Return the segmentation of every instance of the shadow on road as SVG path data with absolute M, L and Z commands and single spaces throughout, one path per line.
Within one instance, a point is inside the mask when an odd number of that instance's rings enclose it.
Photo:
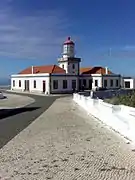
M 33 111 L 39 108 L 40 107 L 21 107 L 21 108 L 7 109 L 0 109 L 0 120 L 4 118 L 8 118 L 7 117 L 16 115 L 24 112 Z
M 5 145 L 13 138 L 23 130 L 27 127 L 34 121 L 45 111 L 52 105 L 55 100 L 59 98 L 60 97 L 46 97 L 30 95 L 29 96 L 35 99 L 35 102 L 31 104 L 26 106 L 27 107 L 12 109 L 0 110 L 0 149 Z M 29 95 L 22 95 L 24 96 L 28 96 Z
M 7 96 L 2 96 L 1 98 L 0 96 L 0 100 L 8 99 L 7 98 Z

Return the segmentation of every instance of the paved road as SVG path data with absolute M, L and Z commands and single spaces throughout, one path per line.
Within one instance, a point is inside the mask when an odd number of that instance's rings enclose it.
M 8 109 L 1 112 L 0 113 L 0 148 L 1 148 L 9 141 L 21 131 L 25 128 L 31 123 L 51 105 L 58 97 L 46 97 L 33 95 L 29 95 L 29 97 L 31 97 L 35 99 L 35 102 L 25 107 L 12 110 L 12 109 L 10 110 Z M 20 94 L 20 95 L 24 96 L 28 96 L 25 94 L 25 95 Z M 13 94 L 11 93 L 7 92 L 10 94 Z M 3 92 L 5 92 L 4 89 Z
M 27 106 L 29 104 L 33 103 L 35 100 L 34 99 L 27 96 L 25 96 L 25 97 L 21 95 L 11 94 L 4 93 L 3 96 L 5 97 L 2 99 L 0 99 L 0 109 L 6 109 L 7 106 L 8 109 L 19 107 L 17 108 Z
M 130 144 L 128 144 L 119 136 L 113 132 L 107 129 L 100 123 L 94 120 L 87 115 L 86 112 L 81 109 L 73 102 L 71 98 L 60 98 L 55 101 L 50 108 L 35 121 L 0 150 L 0 173 L 1 177 L 6 177 L 10 180 L 45 180 L 49 179 L 56 180 L 135 180 L 135 152 L 131 148 Z

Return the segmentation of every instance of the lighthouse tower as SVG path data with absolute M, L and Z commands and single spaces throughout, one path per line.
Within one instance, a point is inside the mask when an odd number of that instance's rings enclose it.
M 58 59 L 58 63 L 61 68 L 65 69 L 67 74 L 70 74 L 79 75 L 80 64 L 81 60 L 80 58 L 76 58 L 75 55 L 75 44 L 70 38 L 69 36 L 66 41 L 63 44 L 63 48 L 62 57 Z

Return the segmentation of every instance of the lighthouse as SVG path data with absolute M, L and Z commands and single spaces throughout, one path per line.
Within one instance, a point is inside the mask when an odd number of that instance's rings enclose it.
M 66 73 L 68 74 L 79 75 L 80 64 L 81 60 L 80 58 L 75 57 L 75 44 L 71 39 L 69 36 L 66 41 L 63 44 L 63 48 L 62 57 L 58 59 L 58 63 L 61 68 L 65 69 Z
M 75 47 L 75 44 L 71 39 L 69 36 L 65 42 L 64 41 L 63 48 L 63 55 L 62 53 L 63 57 L 64 58 L 68 58 L 69 57 L 73 58 L 75 55 L 75 49 L 74 51 Z

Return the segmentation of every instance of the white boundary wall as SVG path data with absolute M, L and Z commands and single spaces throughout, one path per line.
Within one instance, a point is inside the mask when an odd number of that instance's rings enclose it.
M 73 96 L 73 100 L 79 105 L 87 111 L 87 112 L 101 121 L 112 128 L 113 129 L 118 132 L 125 137 L 134 142 L 135 142 L 135 108 L 130 107 L 122 105 L 114 105 L 107 103 L 103 102 L 103 100 L 99 99 L 91 99 L 91 97 L 85 97 L 85 96 L 74 93 Z

